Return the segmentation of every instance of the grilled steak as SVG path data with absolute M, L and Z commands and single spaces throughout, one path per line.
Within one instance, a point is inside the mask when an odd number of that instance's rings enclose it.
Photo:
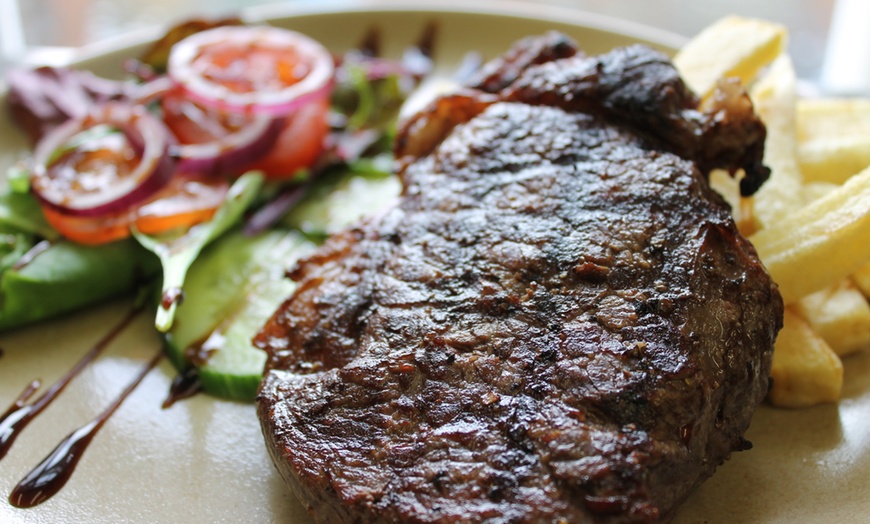
M 726 85 L 704 113 L 665 56 L 638 45 L 587 58 L 560 34 L 523 42 L 482 71 L 466 91 L 439 99 L 403 126 L 396 147 L 404 189 L 398 205 L 334 237 L 289 274 L 300 285 L 256 337 L 255 344 L 270 353 L 257 404 L 264 434 L 277 467 L 318 522 L 623 522 L 669 520 L 680 502 L 734 451 L 750 447 L 743 437 L 755 409 L 766 393 L 774 338 L 781 324 L 782 300 L 751 246 L 737 231 L 726 204 L 708 185 L 704 172 L 715 167 L 745 171 L 743 189 L 749 193 L 768 176 L 760 162 L 765 132 L 740 88 Z

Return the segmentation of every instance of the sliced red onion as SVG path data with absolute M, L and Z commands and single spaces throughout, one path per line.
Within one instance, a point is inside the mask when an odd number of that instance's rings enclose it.
M 161 77 L 156 77 L 138 86 L 133 97 L 135 103 L 144 105 L 152 102 L 164 96 L 172 90 L 175 86 L 174 82 L 166 76 Z
M 214 175 L 238 174 L 244 168 L 269 153 L 275 145 L 286 123 L 286 119 L 263 116 L 255 116 L 249 124 L 230 134 L 210 142 L 198 144 L 177 144 L 170 146 L 170 154 L 179 160 L 178 171 Z
M 268 26 L 226 26 L 197 33 L 174 45 L 169 58 L 168 74 L 185 92 L 190 99 L 207 106 L 225 111 L 253 114 L 265 114 L 275 116 L 287 115 L 304 104 L 328 96 L 333 81 L 334 65 L 332 56 L 322 45 L 307 36 L 291 31 Z M 195 63 L 207 46 L 229 42 L 245 47 L 259 44 L 277 49 L 293 49 L 309 69 L 306 75 L 297 82 L 277 91 L 259 90 L 248 92 L 234 91 L 205 77 Z
M 150 114 L 142 107 L 121 103 L 110 102 L 94 108 L 88 116 L 71 120 L 54 129 L 37 144 L 33 157 L 34 164 L 31 174 L 31 187 L 38 199 L 45 205 L 59 212 L 74 216 L 96 216 L 122 210 L 151 196 L 169 180 L 175 170 L 175 163 L 168 153 L 168 131 L 162 122 Z M 55 170 L 56 163 L 55 154 L 66 146 L 77 134 L 103 124 L 109 125 L 120 130 L 138 158 L 135 168 L 124 176 L 113 179 L 111 184 L 95 183 L 86 188 L 85 178 L 75 179 L 70 183 L 57 180 Z M 76 177 L 86 177 L 87 173 L 76 172 Z
M 264 205 L 248 218 L 243 228 L 243 233 L 248 236 L 254 236 L 267 230 L 277 223 L 293 206 L 300 202 L 307 190 L 308 184 L 302 184 L 286 188 L 275 198 Z

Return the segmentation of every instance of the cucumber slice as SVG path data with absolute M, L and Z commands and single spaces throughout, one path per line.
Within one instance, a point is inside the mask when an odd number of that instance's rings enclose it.
M 236 230 L 219 239 L 202 252 L 189 271 L 184 288 L 184 299 L 178 307 L 174 324 L 165 337 L 168 356 L 180 372 L 193 366 L 197 368 L 204 391 L 217 396 L 240 400 L 252 400 L 255 396 L 266 358 L 266 354 L 252 346 L 251 339 L 276 309 L 294 290 L 296 284 L 284 276 L 284 271 L 301 257 L 311 252 L 315 246 L 298 232 L 272 230 L 251 238 Z
M 373 170 L 368 172 L 334 172 L 325 174 L 313 184 L 304 197 L 285 217 L 282 222 L 284 226 L 297 229 L 316 239 L 321 239 L 346 227 L 364 215 L 379 211 L 392 203 L 400 194 L 401 184 L 397 176 L 387 173 Z

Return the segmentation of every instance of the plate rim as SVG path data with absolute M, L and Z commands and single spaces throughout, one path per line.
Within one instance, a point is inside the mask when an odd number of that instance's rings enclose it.
M 375 13 L 379 12 L 459 14 L 496 16 L 563 23 L 611 33 L 639 40 L 644 40 L 672 49 L 678 49 L 688 41 L 689 37 L 641 23 L 570 7 L 537 4 L 529 0 L 426 0 L 421 2 L 404 0 L 325 0 L 316 2 L 297 4 L 273 3 L 243 8 L 237 13 L 245 22 L 262 23 L 271 19 L 351 13 Z M 173 18 L 169 22 L 102 39 L 77 48 L 65 66 L 75 65 L 107 54 L 153 41 L 165 33 L 166 29 L 184 18 Z M 0 94 L 5 93 L 4 84 L 0 79 Z
M 224 16 L 236 14 L 247 23 L 263 23 L 276 19 L 349 13 L 426 13 L 495 16 L 567 24 L 605 32 L 637 40 L 643 40 L 671 50 L 676 50 L 689 41 L 690 37 L 642 23 L 571 7 L 538 4 L 530 0 L 428 0 L 410 2 L 406 0 L 324 0 L 316 2 L 298 4 L 272 3 L 243 8 L 236 12 L 225 12 Z M 18 68 L 34 68 L 44 65 L 59 67 L 78 66 L 108 54 L 147 44 L 160 38 L 171 25 L 184 21 L 185 17 L 181 16 L 160 24 L 133 30 L 72 48 L 70 55 L 49 64 L 21 61 L 9 64 L 6 71 Z M 5 75 L 0 75 L 0 101 L 9 93 Z M 222 15 L 216 13 L 210 16 L 216 18 Z

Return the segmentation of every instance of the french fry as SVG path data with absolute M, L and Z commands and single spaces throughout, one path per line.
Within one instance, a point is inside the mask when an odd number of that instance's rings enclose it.
M 674 59 L 675 64 L 689 87 L 703 99 L 711 94 L 720 78 L 738 77 L 746 84 L 757 75 L 760 70 L 781 54 L 786 45 L 786 32 L 783 26 L 764 21 L 731 16 L 722 19 L 702 31 L 680 50 Z
M 759 80 L 750 93 L 755 109 L 767 127 L 767 135 L 765 143 L 764 162 L 771 170 L 771 176 L 754 196 L 754 213 L 759 227 L 767 227 L 801 207 L 804 203 L 801 189 L 803 180 L 802 173 L 797 161 L 796 114 L 795 109 L 797 80 L 791 61 L 786 54 L 776 59 L 767 74 Z
M 870 299 L 870 263 L 864 265 L 854 272 L 851 276 L 854 283 L 869 301 Z
M 825 196 L 837 188 L 837 184 L 826 182 L 809 182 L 804 184 L 802 193 L 804 204 L 808 204 Z
M 870 169 L 866 169 L 830 193 L 756 233 L 750 239 L 774 280 L 778 284 L 785 303 L 790 304 L 805 296 L 835 283 L 848 276 L 870 260 Z
M 838 356 L 845 356 L 870 347 L 870 306 L 864 296 L 848 278 L 837 284 L 804 297 L 795 304 L 795 309 L 808 323 L 818 335 L 822 337 Z
M 768 398 L 774 406 L 800 408 L 828 402 L 836 402 L 841 396 L 843 377 L 842 362 L 821 337 L 816 334 L 803 318 L 789 308 L 786 308 L 783 327 L 779 334 L 776 342 L 771 373 L 772 383 Z
M 849 177 L 870 166 L 870 99 L 809 99 L 799 101 L 797 105 L 797 114 L 798 158 L 806 179 L 810 180 L 842 183 Z

